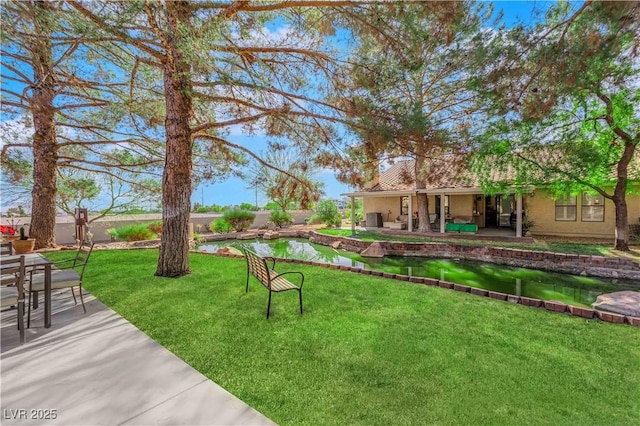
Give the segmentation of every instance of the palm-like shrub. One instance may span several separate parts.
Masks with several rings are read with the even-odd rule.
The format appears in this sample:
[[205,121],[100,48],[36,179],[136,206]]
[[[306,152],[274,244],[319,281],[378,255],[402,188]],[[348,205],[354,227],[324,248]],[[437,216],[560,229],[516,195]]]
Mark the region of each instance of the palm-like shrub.
[[276,227],[281,228],[290,226],[293,222],[293,216],[289,213],[285,211],[279,210],[273,210],[270,215],[269,219]]
[[110,229],[106,232],[111,236],[120,240],[129,242],[134,241],[140,241],[152,239],[156,236],[154,233],[149,230],[148,224],[142,223],[137,223],[133,224],[125,225],[114,229]]
[[316,214],[315,214],[309,219],[319,218],[326,226],[340,226],[342,222],[342,218],[335,203],[329,200],[326,200],[319,203]]
[[213,221],[209,224],[209,228],[212,232],[217,233],[226,233],[230,232],[234,229],[233,228],[229,223],[228,221],[223,218],[220,218]]

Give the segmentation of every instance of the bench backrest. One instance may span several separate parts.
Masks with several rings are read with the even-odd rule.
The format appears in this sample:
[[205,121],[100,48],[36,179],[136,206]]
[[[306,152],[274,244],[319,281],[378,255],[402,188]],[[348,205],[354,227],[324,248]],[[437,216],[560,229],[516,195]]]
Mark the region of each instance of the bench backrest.
[[259,280],[262,284],[268,288],[270,288],[271,284],[271,276],[265,259],[259,256],[255,253],[249,250],[245,250],[245,257],[246,257],[248,273],[250,273]]

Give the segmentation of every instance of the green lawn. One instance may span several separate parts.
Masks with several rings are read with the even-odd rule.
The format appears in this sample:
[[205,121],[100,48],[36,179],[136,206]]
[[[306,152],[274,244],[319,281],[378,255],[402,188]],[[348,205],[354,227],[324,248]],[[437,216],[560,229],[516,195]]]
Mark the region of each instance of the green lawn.
[[[157,255],[155,250],[95,251],[86,272],[85,287],[129,321],[205,375],[279,424],[292,425],[511,424],[557,424],[640,425],[640,329],[563,315],[448,290],[322,268],[282,263],[277,270],[301,270],[307,278],[304,287],[305,314],[298,315],[297,292],[274,295],[271,319],[265,320],[267,291],[252,279],[249,294],[245,294],[245,260],[194,254],[190,257],[193,274],[179,279],[154,278]],[[65,257],[59,252],[50,257]]]
[[[366,241],[389,241],[412,242],[449,242],[469,245],[492,246],[543,251],[573,254],[608,256],[619,256],[621,253],[615,253],[612,249],[612,244],[599,244],[568,242],[562,242],[538,240],[532,243],[515,243],[499,241],[474,240],[474,234],[469,235],[469,239],[436,238],[420,236],[398,235],[366,230],[368,231],[357,231],[356,238]],[[320,229],[315,232],[334,236],[351,237],[353,232],[349,229]]]

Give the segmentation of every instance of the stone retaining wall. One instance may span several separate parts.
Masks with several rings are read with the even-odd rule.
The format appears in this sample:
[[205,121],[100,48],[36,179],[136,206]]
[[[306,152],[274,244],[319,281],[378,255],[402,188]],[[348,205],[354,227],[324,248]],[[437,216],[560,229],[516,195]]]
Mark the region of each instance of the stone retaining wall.
[[[419,243],[378,241],[386,255],[412,257],[451,258],[489,262],[498,264],[566,273],[580,275],[637,280],[640,286],[640,265],[634,263],[631,259],[612,257],[567,254],[529,250],[516,249],[475,245],[465,245],[447,242],[429,242]],[[312,242],[360,253],[372,243],[351,238],[326,235],[311,231],[308,239]]]
[[[640,318],[569,305],[556,301],[548,301],[521,296],[506,294],[430,278],[395,274],[349,266],[314,262],[296,259],[276,258],[277,262],[299,264],[353,272],[365,275],[369,275],[426,285],[433,286],[490,298],[516,304],[543,309],[553,312],[562,313],[583,318],[600,320],[613,323],[626,324],[640,327]],[[225,257],[242,258],[243,256],[230,253],[220,253],[200,252],[200,253]]]

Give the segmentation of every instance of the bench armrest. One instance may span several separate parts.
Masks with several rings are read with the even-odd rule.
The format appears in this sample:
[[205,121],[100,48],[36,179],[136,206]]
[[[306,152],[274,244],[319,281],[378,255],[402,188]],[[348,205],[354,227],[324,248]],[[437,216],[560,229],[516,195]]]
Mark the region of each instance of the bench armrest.
[[277,274],[277,275],[272,277],[272,279],[273,279],[289,274],[299,274],[301,278],[299,287],[302,288],[304,281],[304,276],[301,272],[293,271],[288,271],[290,272],[285,272]]
[[263,257],[263,259],[268,260],[272,261],[271,270],[274,270],[276,261],[277,260],[273,257]]

